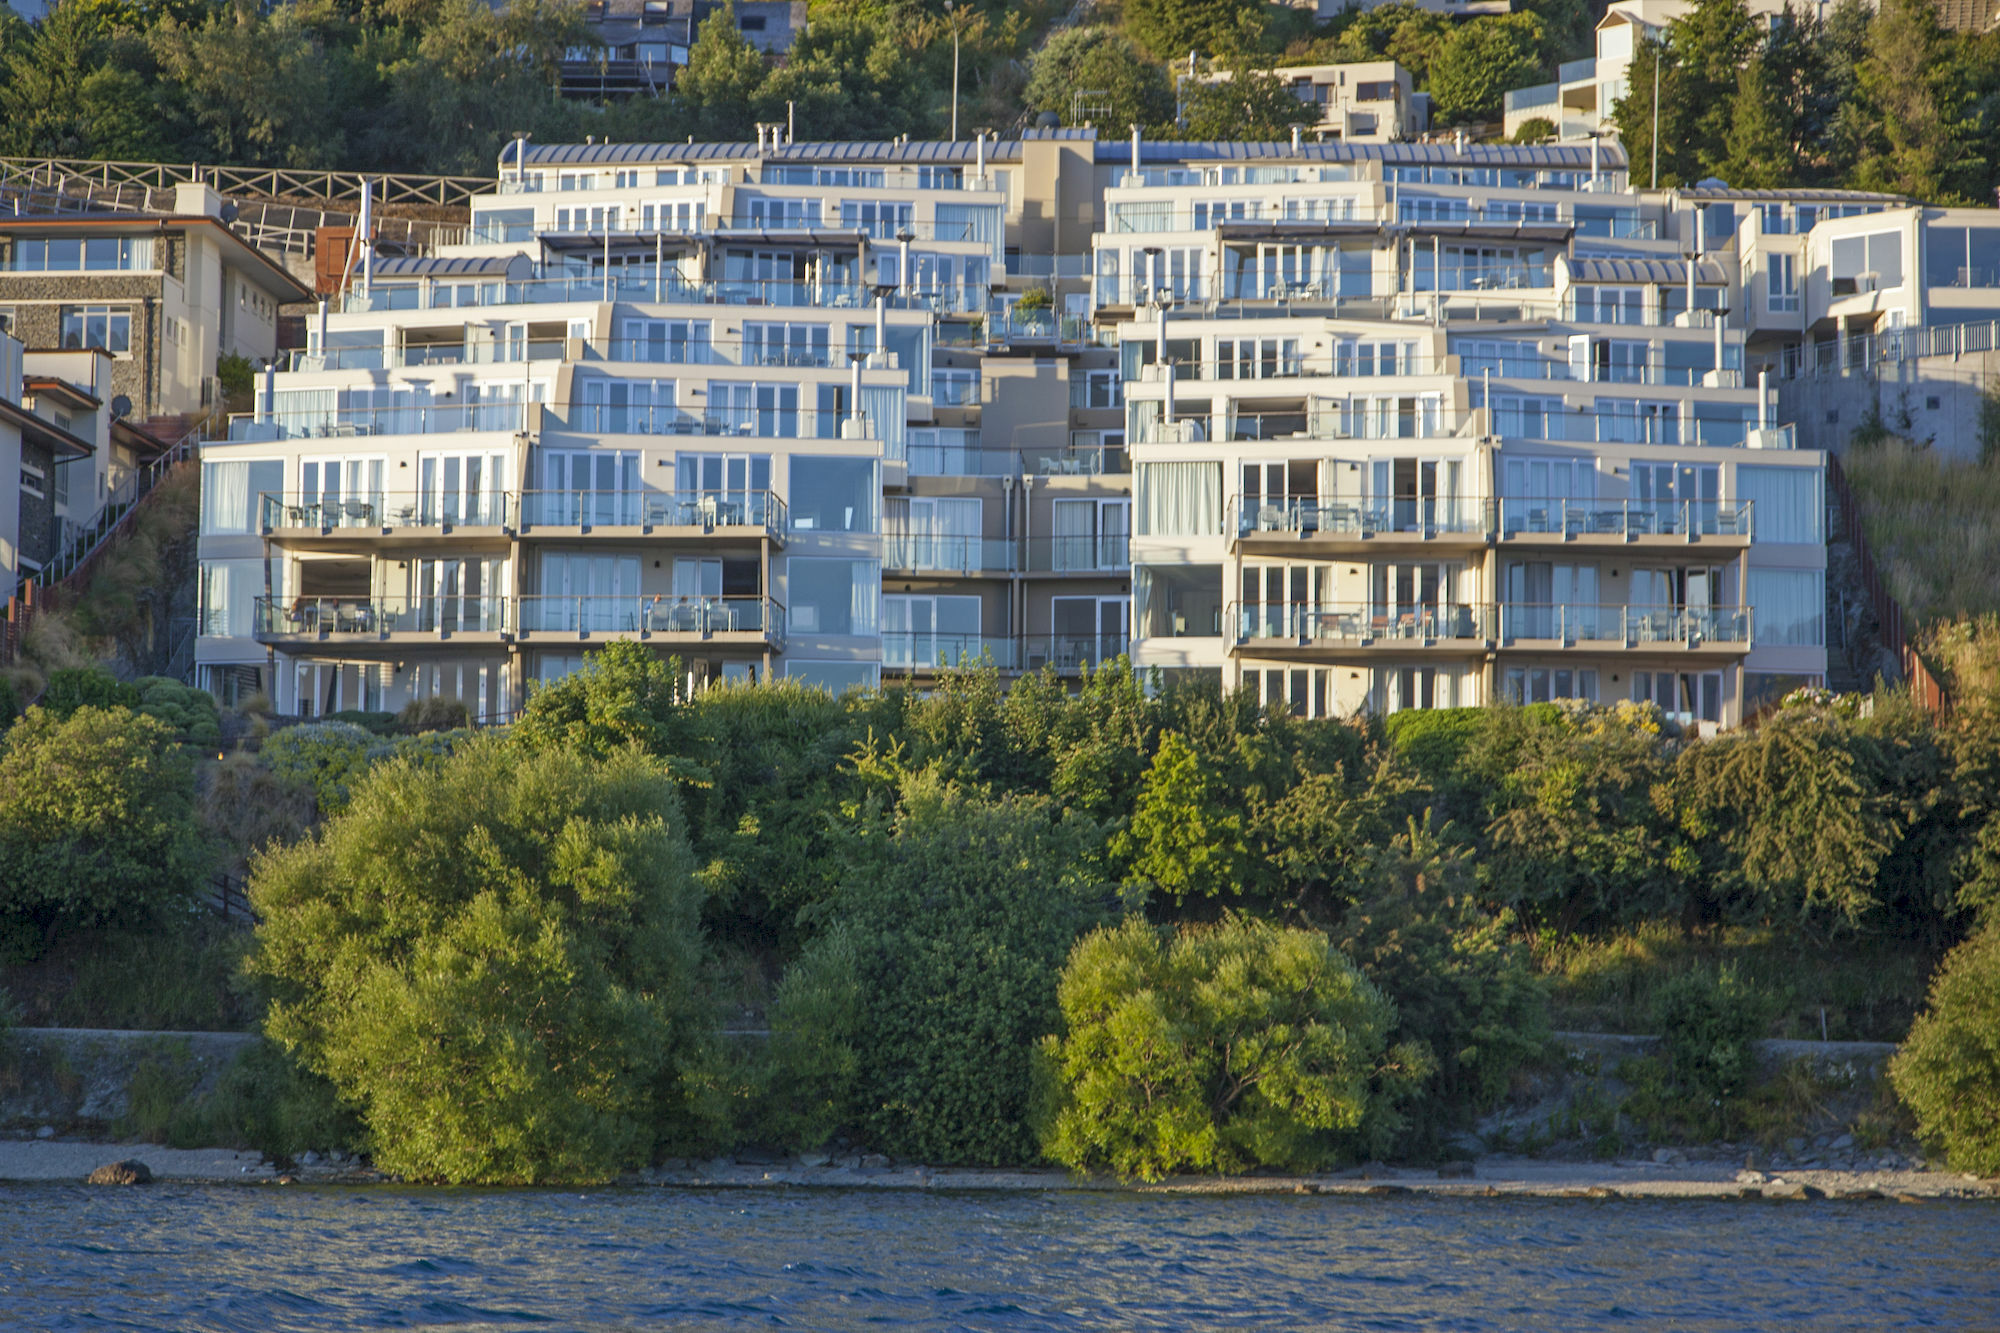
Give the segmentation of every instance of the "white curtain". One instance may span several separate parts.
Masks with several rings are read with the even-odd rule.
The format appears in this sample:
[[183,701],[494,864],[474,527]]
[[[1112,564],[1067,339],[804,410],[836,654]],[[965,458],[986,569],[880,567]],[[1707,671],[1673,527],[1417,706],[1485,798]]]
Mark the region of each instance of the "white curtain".
[[881,564],[876,561],[851,561],[852,581],[849,633],[857,635],[874,635],[879,634],[881,586]]
[[1221,463],[1215,462],[1140,463],[1136,468],[1139,514],[1139,534],[1154,536],[1209,536],[1221,531]]
[[242,462],[203,463],[202,510],[202,533],[251,532],[250,464]]
[[1095,568],[1095,523],[1097,504],[1095,500],[1058,500],[1053,503],[1053,535],[1052,570],[1063,571]]
[[1759,465],[1739,465],[1736,470],[1736,498],[1753,503],[1750,518],[1755,542],[1822,544],[1824,539],[1823,473],[1820,468]]
[[1759,645],[1820,646],[1824,641],[1825,590],[1822,570],[1777,570],[1752,568],[1748,576],[1749,601],[1753,609],[1754,642]]
[[880,387],[864,385],[861,391],[861,408],[883,444],[883,456],[892,461],[906,458],[906,389],[900,386]]

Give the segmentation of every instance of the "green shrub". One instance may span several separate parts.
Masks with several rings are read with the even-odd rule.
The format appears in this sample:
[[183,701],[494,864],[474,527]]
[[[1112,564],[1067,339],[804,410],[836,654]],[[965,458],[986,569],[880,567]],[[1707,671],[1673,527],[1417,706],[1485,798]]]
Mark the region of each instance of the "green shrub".
[[81,706],[65,719],[35,707],[0,740],[0,929],[11,935],[15,949],[33,956],[49,946],[59,929],[142,921],[191,901],[207,869],[210,854],[196,826],[193,769],[163,723],[124,710]]
[[472,724],[470,710],[464,702],[458,699],[434,696],[409,702],[396,716],[396,729],[408,735],[469,728]]
[[67,719],[81,708],[136,708],[140,701],[139,690],[134,685],[119,681],[107,672],[95,667],[74,667],[55,670],[49,674],[39,705],[58,719]]
[[992,802],[921,775],[910,780],[893,832],[862,850],[828,913],[841,927],[815,940],[784,979],[772,1011],[777,1104],[791,1107],[785,1126],[808,1144],[837,1127],[849,1127],[894,1156],[936,1163],[1017,1163],[1036,1158],[1031,1118],[1031,1063],[1038,1040],[1055,1028],[1057,976],[1073,940],[1101,909],[1108,890],[1092,875],[1086,853],[1097,831],[1080,819],[1053,823],[1046,803],[1016,797]]
[[155,717],[173,730],[184,742],[206,749],[219,745],[221,740],[219,712],[213,697],[205,691],[199,690],[168,677],[151,676],[138,679],[133,684],[138,693],[136,710],[145,715]]
[[583,669],[554,682],[532,686],[527,705],[514,728],[522,743],[532,748],[567,746],[600,756],[634,742],[656,755],[667,752],[668,726],[682,701],[677,661],[660,659],[643,645],[622,640],[585,656]]
[[1952,1169],[1988,1176],[2000,1175],[2000,926],[1989,926],[1948,954],[1933,981],[1928,1009],[1919,1019],[1890,1065],[1890,1078],[1898,1095],[1916,1117],[1920,1137],[1942,1152]]
[[395,712],[349,709],[337,711],[327,715],[327,720],[341,722],[360,727],[377,736],[388,737],[396,733],[399,715]]
[[1060,1001],[1065,1031],[1044,1046],[1060,1089],[1043,1145],[1050,1158],[1076,1169],[1101,1167],[1151,1180],[1181,1170],[1233,1172],[1264,1165],[1302,1171],[1322,1168],[1362,1148],[1393,1008],[1323,934],[1235,916],[1219,926],[1158,930],[1135,917],[1079,941],[1062,974]]
[[559,748],[529,754],[494,734],[477,739],[433,763],[391,758],[372,770],[316,838],[263,855],[254,868],[250,897],[261,915],[253,967],[274,989],[266,1030],[359,1111],[377,1164],[417,1180],[506,1183],[602,1180],[648,1159],[658,1145],[694,1136],[688,1075],[711,1038],[712,1018],[698,1001],[699,905],[673,786],[653,761],[628,750],[601,761]]
[[4,676],[0,676],[0,733],[4,733],[21,712],[19,694],[12,681]]
[[1701,1104],[1717,1106],[1744,1093],[1757,1069],[1756,1042],[1766,1029],[1767,1017],[1762,997],[1740,981],[1734,968],[1724,966],[1715,972],[1689,972],[1660,988],[1653,1017],[1674,1086]]
[[280,778],[303,782],[312,788],[321,813],[334,813],[346,807],[353,787],[376,761],[388,752],[386,745],[370,732],[348,722],[325,721],[298,724],[279,731],[264,741],[260,754],[265,764]]

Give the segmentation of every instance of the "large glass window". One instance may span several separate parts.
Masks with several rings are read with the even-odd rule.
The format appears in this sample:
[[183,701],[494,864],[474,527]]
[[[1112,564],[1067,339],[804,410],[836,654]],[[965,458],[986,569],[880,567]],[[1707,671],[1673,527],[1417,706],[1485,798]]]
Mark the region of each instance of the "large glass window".
[[[255,632],[255,601],[265,595],[266,561],[260,558],[203,561],[201,565],[200,616],[198,631],[201,635],[247,637]],[[271,596],[282,599],[283,560],[272,560],[270,564]]]
[[880,489],[874,460],[796,455],[791,458],[789,504],[793,531],[877,532],[880,527],[879,511]]
[[1218,565],[1138,565],[1134,571],[1135,637],[1210,637],[1222,634],[1222,567]]
[[205,534],[255,533],[260,530],[260,497],[265,494],[278,495],[283,493],[285,464],[280,460],[204,462],[202,466],[201,531]]
[[1902,233],[1892,231],[1863,236],[1836,238],[1830,245],[1830,271],[1834,296],[1898,287],[1902,282]]
[[787,560],[787,600],[790,630],[797,634],[870,636],[879,633],[880,565],[878,561],[793,556]]
[[1739,465],[1735,474],[1737,498],[1752,503],[1751,518],[1754,540],[1759,543],[1795,543],[1819,545],[1824,542],[1824,517],[1823,474],[1819,468],[1758,465]]
[[16,241],[11,268],[18,271],[104,271],[148,269],[153,266],[154,244],[152,238],[108,237],[68,237],[50,239],[24,238]]
[[62,306],[60,310],[60,335],[62,348],[99,348],[117,355],[130,351],[131,317],[129,308],[122,306]]
[[1748,574],[1749,601],[1753,609],[1753,637],[1756,645],[1817,646],[1824,644],[1824,620],[1826,608],[1823,570],[1780,570],[1752,568]]

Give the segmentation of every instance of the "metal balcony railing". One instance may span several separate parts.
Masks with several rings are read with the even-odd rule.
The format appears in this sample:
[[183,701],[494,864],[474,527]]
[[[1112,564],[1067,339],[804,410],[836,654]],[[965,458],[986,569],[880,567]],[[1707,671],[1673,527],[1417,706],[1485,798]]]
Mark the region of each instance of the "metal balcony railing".
[[1231,603],[1226,616],[1240,643],[1252,640],[1291,640],[1301,645],[1341,643],[1355,644],[1461,642],[1469,647],[1494,640],[1497,620],[1495,607],[1490,604],[1407,606],[1372,603],[1303,604]]
[[1504,642],[1553,641],[1569,645],[1695,647],[1709,643],[1748,648],[1751,638],[1751,607],[1667,607],[1625,604],[1565,604],[1507,603],[1501,607],[1500,636]]
[[230,442],[269,441],[296,438],[379,436],[483,431],[515,433],[525,428],[526,412],[518,401],[445,405],[421,405],[237,414],[230,417],[228,436]]
[[1130,573],[1129,534],[1120,532],[1036,537],[1025,542],[1025,568],[1030,572],[1097,574],[1124,576]]
[[346,495],[326,494],[261,494],[260,499],[260,526],[266,533],[283,529],[346,530],[450,529],[456,527],[510,527],[515,511],[515,497],[505,491],[451,494],[432,492],[366,492]]
[[1653,536],[1730,536],[1748,538],[1753,535],[1753,501],[1608,499],[1506,497],[1498,501],[1498,530],[1502,536],[1535,535],[1648,537]]
[[782,499],[769,490],[706,490],[526,491],[520,495],[522,527],[695,527],[715,531],[748,530],[780,537],[789,529],[788,508]]
[[517,622],[521,633],[674,635],[708,638],[721,634],[754,634],[774,643],[783,641],[784,608],[779,602],[764,596],[713,596],[654,594],[601,595],[529,595],[518,599]]
[[288,598],[256,598],[254,609],[255,633],[261,637],[347,638],[380,637],[396,633],[433,633],[441,635],[506,632],[511,628],[508,597],[460,594],[429,597],[303,596]]
[[884,535],[884,570],[972,573],[987,572],[1013,572],[1019,568],[1019,555],[1016,543],[1010,540],[958,535],[912,533],[891,531]]

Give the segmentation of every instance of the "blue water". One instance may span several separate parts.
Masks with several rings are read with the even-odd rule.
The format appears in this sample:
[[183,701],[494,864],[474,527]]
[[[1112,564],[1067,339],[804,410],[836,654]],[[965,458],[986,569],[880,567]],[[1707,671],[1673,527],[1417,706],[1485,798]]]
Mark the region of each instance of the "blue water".
[[1663,1328],[1698,1330],[2000,1326],[2000,1206],[1984,1203],[1870,1204],[1301,1197],[1178,1198],[1065,1193],[996,1195],[628,1189],[572,1193],[162,1186],[128,1191],[55,1185],[0,1187],[0,1328],[166,1330],[797,1328],[1102,1329],[1307,1328],[1408,1329]]

